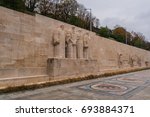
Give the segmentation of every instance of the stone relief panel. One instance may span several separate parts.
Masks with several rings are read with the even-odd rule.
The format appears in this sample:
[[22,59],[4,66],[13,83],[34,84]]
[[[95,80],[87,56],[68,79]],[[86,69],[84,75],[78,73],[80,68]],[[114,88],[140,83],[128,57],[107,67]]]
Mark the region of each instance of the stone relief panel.
[[133,68],[137,67],[136,68],[140,67],[138,68],[143,67],[148,67],[149,66],[149,62],[148,58],[143,58],[145,57],[141,54],[135,54],[137,53],[133,54],[131,52],[128,56],[128,54],[124,54],[120,52],[118,52],[117,55],[117,60],[116,58],[117,62],[118,68],[129,68],[129,67]]
[[124,68],[133,67],[134,66],[133,63],[134,61],[132,57],[130,55],[128,58],[128,55],[121,54],[117,54],[118,62],[118,67],[120,68]]

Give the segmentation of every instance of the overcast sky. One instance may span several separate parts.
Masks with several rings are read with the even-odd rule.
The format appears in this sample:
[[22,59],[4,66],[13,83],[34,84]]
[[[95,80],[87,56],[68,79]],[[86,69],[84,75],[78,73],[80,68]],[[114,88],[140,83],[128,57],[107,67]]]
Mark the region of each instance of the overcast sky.
[[124,27],[129,31],[141,32],[142,33],[146,36],[146,39],[150,41],[150,0],[77,0],[78,2],[82,4],[87,8],[91,8],[92,10],[93,15],[94,15],[101,20],[100,21],[101,26],[105,26],[107,25],[108,27],[113,29],[114,26],[119,25]]

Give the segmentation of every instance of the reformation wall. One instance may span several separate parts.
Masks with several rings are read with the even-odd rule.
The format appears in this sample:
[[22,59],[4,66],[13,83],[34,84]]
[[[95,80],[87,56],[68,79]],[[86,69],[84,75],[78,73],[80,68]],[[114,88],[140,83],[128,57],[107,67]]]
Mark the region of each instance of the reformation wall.
[[113,71],[122,70],[134,69],[141,68],[150,67],[150,52],[145,50],[130,46],[111,40],[98,36],[94,33],[71,25],[37,14],[34,16],[25,14],[2,7],[0,7],[0,88],[3,88],[13,86],[17,86],[29,84],[33,84],[41,82],[46,82],[59,79],[79,77],[83,77],[89,75],[94,75]]

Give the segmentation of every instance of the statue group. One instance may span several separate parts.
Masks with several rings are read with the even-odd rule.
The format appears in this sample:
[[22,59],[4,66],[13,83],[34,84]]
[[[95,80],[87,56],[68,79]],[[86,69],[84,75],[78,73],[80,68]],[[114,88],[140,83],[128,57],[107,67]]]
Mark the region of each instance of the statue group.
[[54,48],[54,57],[57,58],[71,58],[76,59],[76,58],[80,59],[85,58],[83,59],[88,59],[89,57],[89,49],[88,51],[89,47],[88,42],[90,38],[90,37],[88,32],[84,34],[83,34],[81,30],[76,31],[75,27],[71,27],[73,28],[69,31],[66,31],[64,25],[62,25],[57,28],[59,29],[54,30],[52,39],[52,43]]
[[117,54],[118,58],[118,67],[120,68],[124,66],[124,64],[127,64],[131,67],[139,66],[140,68],[142,66],[142,62],[141,58],[135,55],[136,56],[130,56],[127,58],[122,54]]

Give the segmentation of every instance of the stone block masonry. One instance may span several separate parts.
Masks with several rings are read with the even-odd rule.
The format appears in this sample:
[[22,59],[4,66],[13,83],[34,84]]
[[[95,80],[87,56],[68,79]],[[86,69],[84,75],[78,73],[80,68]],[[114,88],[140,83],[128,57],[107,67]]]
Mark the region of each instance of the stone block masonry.
[[22,85],[33,84],[41,82],[47,82],[53,80],[91,75],[99,74],[103,72],[108,72],[112,70],[137,69],[137,68],[150,67],[150,52],[145,50],[130,46],[111,40],[106,39],[98,36],[94,33],[59,21],[37,14],[34,16],[29,15],[12,10],[0,6],[0,88],[3,88]]
[[82,75],[86,75],[84,76],[88,75],[95,74],[93,73],[97,74],[99,69],[98,67],[97,60],[92,60],[76,59],[66,59],[48,58],[48,68],[47,68],[49,76],[52,78],[64,78],[62,77],[67,78],[69,76],[80,77]]

